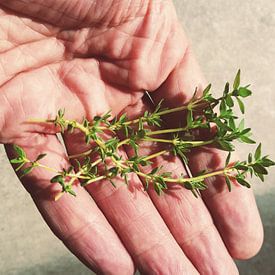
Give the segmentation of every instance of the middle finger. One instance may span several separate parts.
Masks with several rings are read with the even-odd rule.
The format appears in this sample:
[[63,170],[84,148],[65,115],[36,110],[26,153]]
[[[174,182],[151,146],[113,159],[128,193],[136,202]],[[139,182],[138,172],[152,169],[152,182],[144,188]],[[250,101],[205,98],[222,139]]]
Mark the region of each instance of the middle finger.
[[[113,180],[117,188],[114,188],[107,179],[94,183],[86,187],[88,191],[104,214],[119,236],[127,249],[133,258],[139,270],[146,274],[198,274],[194,267],[184,254],[175,240],[156,209],[147,193],[143,189],[142,184],[137,176],[133,174],[130,178],[128,187],[120,177]],[[64,136],[65,144],[69,155],[73,155],[81,153],[88,149],[84,141],[83,135],[75,133],[71,134],[66,133]],[[121,151],[120,154],[125,157],[125,153]]]

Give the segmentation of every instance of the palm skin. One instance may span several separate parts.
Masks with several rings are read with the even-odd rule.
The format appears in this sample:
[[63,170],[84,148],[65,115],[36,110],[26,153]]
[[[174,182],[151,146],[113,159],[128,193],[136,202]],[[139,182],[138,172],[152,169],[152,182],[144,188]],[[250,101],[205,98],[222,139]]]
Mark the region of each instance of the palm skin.
[[[48,155],[46,162],[52,167],[60,168],[68,165],[66,154],[55,135],[55,129],[26,122],[29,118],[54,118],[59,108],[66,108],[66,117],[80,120],[84,116],[89,118],[112,109],[113,116],[125,111],[132,117],[139,115],[146,107],[142,99],[145,90],[150,91],[156,100],[163,98],[171,107],[186,102],[196,87],[203,88],[205,81],[188,46],[188,42],[180,26],[171,1],[132,1],[128,0],[98,1],[61,1],[40,1],[0,0],[0,65],[0,142],[6,144],[16,143],[24,147],[30,157],[45,151]],[[185,190],[176,190],[159,199],[150,189],[148,195],[139,188],[142,184],[138,178],[132,177],[132,190],[128,190],[118,179],[118,190],[114,190],[105,181],[84,190],[77,186],[77,198],[66,196],[54,203],[47,195],[59,189],[49,184],[52,173],[39,170],[22,181],[41,213],[53,231],[75,255],[94,271],[104,274],[133,274],[135,267],[145,274],[237,274],[232,258],[249,258],[257,252],[262,243],[262,228],[252,192],[236,187],[230,195],[225,190],[222,179],[213,179],[211,188],[203,194],[203,199],[196,200]],[[190,162],[192,173],[205,168],[214,169],[221,165],[223,155],[215,150],[208,148],[204,151],[194,151]],[[78,153],[84,150],[85,145],[79,136],[64,135],[66,147],[68,154]],[[156,160],[178,173],[184,171],[179,159],[163,160]],[[6,145],[7,155],[12,156],[10,145]],[[143,151],[148,154],[148,143]],[[125,155],[132,153],[126,150]]]

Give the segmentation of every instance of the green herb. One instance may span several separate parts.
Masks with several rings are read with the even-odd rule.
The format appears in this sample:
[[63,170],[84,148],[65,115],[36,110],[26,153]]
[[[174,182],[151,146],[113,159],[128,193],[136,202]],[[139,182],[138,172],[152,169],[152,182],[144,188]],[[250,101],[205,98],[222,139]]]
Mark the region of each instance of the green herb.
[[[144,179],[146,191],[151,183],[159,195],[169,188],[169,183],[176,183],[189,190],[197,197],[201,191],[207,189],[205,179],[215,176],[223,176],[230,192],[232,179],[245,187],[251,188],[247,178],[247,174],[258,177],[263,181],[268,172],[268,168],[275,165],[273,161],[266,156],[262,156],[261,143],[256,149],[254,154],[250,153],[247,160],[230,163],[231,153],[235,148],[233,142],[238,141],[250,144],[256,143],[251,137],[251,128],[245,128],[243,119],[239,120],[234,111],[236,101],[242,114],[246,111],[242,100],[252,94],[247,85],[240,87],[240,69],[236,76],[230,91],[230,84],[226,83],[221,97],[215,98],[211,93],[211,85],[207,86],[199,97],[197,90],[188,104],[175,108],[162,108],[163,100],[158,104],[153,112],[145,111],[142,116],[134,120],[129,120],[126,113],[112,119],[110,111],[103,115],[94,117],[92,121],[85,119],[81,122],[66,119],[64,110],[60,110],[54,119],[42,121],[47,123],[51,123],[60,128],[61,132],[67,131],[72,132],[76,130],[83,132],[83,140],[88,144],[92,144],[93,148],[86,152],[70,157],[70,159],[83,158],[82,163],[76,160],[78,168],[76,173],[73,166],[59,171],[44,165],[40,162],[46,155],[41,153],[34,161],[30,161],[23,149],[16,145],[14,147],[16,157],[10,161],[19,167],[15,168],[23,178],[37,168],[47,169],[56,173],[50,182],[60,185],[61,191],[55,199],[59,199],[65,192],[76,196],[73,186],[77,178],[83,187],[106,178],[115,187],[114,178],[121,177],[128,185],[128,177],[131,172]],[[156,167],[149,173],[143,173],[141,168],[152,164],[152,159],[162,155],[172,153],[180,158],[188,166],[188,159],[187,154],[194,148],[207,145],[229,152],[223,169],[216,171],[204,171],[193,177],[189,178],[182,176],[176,178],[168,171],[163,171],[163,167]],[[179,124],[178,128],[162,129],[162,116],[182,111],[186,113],[185,117]],[[140,141],[148,141],[164,144],[165,149],[148,156],[139,155]],[[215,135],[209,139],[203,140],[197,140],[196,129],[210,129],[211,125],[215,125],[216,129]],[[129,159],[124,160],[119,152],[119,148],[123,146],[131,146],[135,155]],[[111,133],[115,136],[107,140],[103,133]],[[93,154],[95,160],[91,161],[89,154]],[[154,126],[154,130],[150,130],[148,126]],[[119,138],[123,132],[125,138]],[[42,122],[39,119],[32,122]]]

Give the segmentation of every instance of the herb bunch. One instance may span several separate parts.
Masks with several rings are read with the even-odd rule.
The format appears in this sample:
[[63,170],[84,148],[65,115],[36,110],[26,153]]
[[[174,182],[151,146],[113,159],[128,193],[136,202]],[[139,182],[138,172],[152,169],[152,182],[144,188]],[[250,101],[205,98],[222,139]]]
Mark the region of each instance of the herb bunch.
[[[246,160],[230,163],[231,152],[235,150],[233,142],[237,140],[249,144],[256,143],[251,137],[251,129],[244,126],[244,119],[240,120],[233,110],[236,104],[243,115],[245,111],[243,99],[251,95],[250,86],[240,86],[240,69],[234,80],[232,87],[226,83],[221,97],[215,98],[211,93],[211,85],[207,86],[200,96],[196,90],[190,101],[185,105],[175,108],[163,108],[161,101],[156,107],[153,112],[145,111],[142,116],[134,120],[128,119],[126,113],[112,119],[111,112],[95,117],[90,121],[84,118],[82,122],[66,119],[64,110],[60,110],[53,120],[32,121],[37,122],[51,123],[60,128],[61,132],[68,131],[72,133],[77,130],[83,133],[83,140],[92,146],[91,150],[69,157],[77,162],[77,169],[72,166],[61,171],[45,166],[40,162],[47,154],[41,154],[34,160],[29,160],[23,149],[14,144],[16,158],[12,159],[11,163],[19,165],[16,169],[23,177],[32,172],[33,169],[42,168],[57,173],[50,181],[61,186],[61,190],[56,199],[67,193],[76,196],[73,186],[77,178],[83,187],[106,178],[115,187],[114,179],[121,176],[128,185],[129,174],[134,173],[144,179],[146,191],[151,183],[159,195],[169,187],[169,183],[176,183],[189,190],[197,197],[201,190],[205,190],[207,186],[205,179],[215,176],[223,176],[227,184],[229,191],[231,191],[231,182],[235,181],[244,186],[250,188],[250,184],[247,180],[247,174],[258,177],[262,182],[268,173],[267,169],[275,164],[268,156],[262,156],[261,143],[257,147],[254,154],[250,153]],[[229,152],[223,169],[215,171],[204,171],[193,177],[180,176],[175,178],[170,171],[163,171],[162,167],[156,167],[148,173],[143,173],[141,168],[151,165],[153,159],[159,156],[171,153],[181,158],[185,165],[188,165],[188,153],[194,148],[207,145]],[[139,147],[141,141],[147,141],[164,144],[166,148],[151,155],[139,155]],[[184,120],[179,122],[179,128],[163,129],[163,116],[177,112],[184,112]],[[207,139],[198,139],[196,132],[203,129],[211,130],[214,126],[216,133]],[[119,149],[123,146],[129,146],[133,148],[134,156],[128,159],[123,159]],[[106,134],[112,137],[106,139]]]

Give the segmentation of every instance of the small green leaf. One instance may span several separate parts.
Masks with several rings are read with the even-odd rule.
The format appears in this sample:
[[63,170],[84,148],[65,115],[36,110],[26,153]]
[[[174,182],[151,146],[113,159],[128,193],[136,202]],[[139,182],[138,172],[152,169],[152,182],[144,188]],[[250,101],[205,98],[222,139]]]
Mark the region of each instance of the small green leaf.
[[240,139],[242,142],[249,144],[255,144],[256,142],[255,141],[251,139],[246,136],[241,136]]
[[65,109],[59,109],[58,112],[58,116],[59,118],[63,118],[65,113]]
[[159,183],[158,182],[154,182],[154,189],[159,196],[161,195],[162,191],[162,189]]
[[261,157],[261,142],[256,149],[254,156],[254,157],[256,161],[260,159]]
[[206,85],[208,86],[203,90],[203,97],[208,95],[209,92],[211,88],[211,84]]
[[154,167],[150,173],[152,175],[156,174],[159,170],[160,168],[159,167],[155,167],[155,169]]
[[230,161],[231,156],[231,152],[229,152],[226,159],[225,163],[225,167],[227,167]]
[[143,122],[142,117],[139,118],[138,129],[139,131],[143,131],[144,127],[143,129]]
[[222,99],[220,105],[220,107],[219,108],[221,113],[222,113],[226,112],[227,106],[226,108],[226,103],[224,99]]
[[240,122],[238,127],[239,131],[243,131],[245,126],[245,123],[243,118]]
[[191,182],[184,182],[184,187],[188,190],[193,190],[194,188]]
[[236,126],[234,118],[230,117],[228,121],[229,123],[229,127],[233,130],[237,129],[236,128]]
[[233,89],[236,90],[239,88],[240,82],[240,76],[241,72],[240,69],[239,69],[235,77],[233,85]]
[[144,191],[147,191],[149,187],[149,179],[147,178],[145,178],[145,182]]
[[250,90],[245,87],[240,87],[238,91],[239,96],[243,97],[244,98],[250,96],[252,93]]
[[267,175],[268,173],[267,169],[262,165],[258,163],[256,163],[252,165],[252,167],[256,173],[264,175]]
[[38,161],[44,158],[47,154],[42,154],[38,155],[38,156],[36,160],[37,161]]
[[264,175],[262,174],[256,174],[257,178],[258,176],[263,183],[264,181]]
[[248,188],[250,188],[251,187],[249,183],[245,180],[239,177],[236,177],[236,180],[242,185]]
[[234,101],[233,101],[231,96],[229,95],[227,95],[225,99],[225,101],[228,107],[230,107],[230,108],[234,106]]
[[225,85],[224,91],[223,94],[225,97],[229,92],[230,88],[230,84],[227,82]]
[[28,167],[23,170],[22,169],[22,173],[20,177],[21,178],[22,178],[32,172],[32,171],[34,167],[30,166],[31,167]]
[[117,187],[113,180],[109,179],[110,182],[115,189]]
[[70,188],[70,189],[67,190],[68,193],[75,197],[76,197],[76,194],[74,190]]
[[10,160],[10,163],[14,164],[25,163],[25,161],[24,160],[20,158],[18,158]]
[[234,148],[232,144],[226,141],[220,140],[219,140],[216,142],[220,145],[220,149],[221,149],[225,151],[230,151],[228,152],[233,151],[234,151]]
[[248,158],[248,163],[251,163],[252,161],[252,155],[253,154],[249,153]]
[[22,158],[26,158],[26,154],[24,150],[19,146],[17,145],[13,145],[14,150],[15,150],[19,157],[20,156]]
[[261,160],[261,164],[265,167],[267,167],[274,166],[275,164],[275,162],[271,160],[266,157],[265,157]]
[[62,175],[57,175],[53,177],[50,181],[52,183],[64,183],[64,180]]
[[231,182],[228,176],[226,174],[225,179],[229,192],[231,192],[232,188],[231,186]]
[[245,112],[245,107],[243,102],[237,97],[237,99],[236,97],[241,113],[244,114]]

